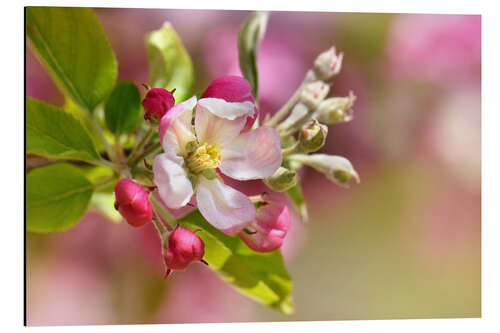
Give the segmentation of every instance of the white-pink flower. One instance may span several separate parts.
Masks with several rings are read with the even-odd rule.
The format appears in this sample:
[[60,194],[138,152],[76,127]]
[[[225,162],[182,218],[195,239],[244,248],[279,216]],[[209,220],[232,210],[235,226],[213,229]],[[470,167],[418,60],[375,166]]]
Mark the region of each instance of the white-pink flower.
[[[206,220],[218,229],[230,235],[239,232],[252,222],[256,213],[254,205],[246,195],[224,184],[218,175],[216,169],[229,177],[239,180],[261,179],[271,176],[281,164],[282,160],[280,136],[274,128],[263,126],[245,133],[241,133],[249,116],[253,117],[254,105],[250,102],[230,103],[218,98],[203,98],[198,101],[194,96],[187,101],[177,104],[161,119],[159,133],[164,153],[157,155],[154,160],[153,169],[155,181],[160,197],[169,208],[176,209],[185,206],[195,194],[198,208]],[[193,116],[193,109],[195,109],[194,124],[192,124]]]

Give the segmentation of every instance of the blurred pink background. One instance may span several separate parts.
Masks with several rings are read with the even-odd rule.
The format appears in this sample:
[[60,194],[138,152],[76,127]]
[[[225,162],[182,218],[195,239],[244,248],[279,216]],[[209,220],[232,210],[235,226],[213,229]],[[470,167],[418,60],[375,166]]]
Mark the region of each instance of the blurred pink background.
[[[343,69],[330,89],[334,95],[345,95],[352,89],[357,96],[354,119],[351,123],[330,126],[327,144],[321,151],[348,157],[360,174],[362,182],[348,190],[336,186],[312,169],[304,170],[304,189],[312,220],[306,226],[295,216],[284,250],[286,262],[294,281],[295,314],[286,316],[257,304],[236,292],[204,265],[191,265],[187,271],[163,280],[159,242],[150,224],[138,230],[123,224],[113,224],[98,213],[90,213],[70,231],[51,235],[27,234],[27,319],[29,325],[97,324],[362,319],[457,317],[477,317],[481,315],[480,281],[481,181],[481,16],[273,12],[258,57],[262,112],[275,112],[295,90],[317,54],[333,45],[345,53]],[[147,81],[149,71],[144,35],[170,20],[194,60],[196,75],[196,91],[201,92],[214,79],[225,74],[239,74],[236,45],[238,27],[249,13],[244,11],[107,9],[95,9],[119,61],[119,77],[140,84]],[[64,99],[42,67],[28,50],[27,61],[27,95],[60,105]]]

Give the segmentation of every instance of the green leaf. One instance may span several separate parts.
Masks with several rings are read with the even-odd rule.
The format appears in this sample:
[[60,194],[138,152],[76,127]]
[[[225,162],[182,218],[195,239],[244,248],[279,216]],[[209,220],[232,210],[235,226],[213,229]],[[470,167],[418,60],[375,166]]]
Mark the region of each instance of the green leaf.
[[27,231],[42,233],[57,232],[65,230],[76,224],[84,214],[86,210],[93,192],[93,184],[82,174],[78,168],[66,163],[57,163],[52,165],[35,169],[27,175],[26,207],[27,227]]
[[243,243],[237,235],[229,236],[221,232],[206,222],[198,211],[194,211],[178,221],[181,226],[194,230],[201,229],[197,234],[201,237],[205,244],[205,259],[213,270],[217,271],[221,278],[234,286],[238,291],[263,304],[287,314],[291,314],[294,310],[292,298],[292,281],[285,267],[280,251],[276,251],[269,253],[260,253],[252,251]]
[[78,104],[92,112],[96,106],[105,99],[112,89],[117,75],[117,62],[114,54],[96,16],[90,8],[50,7],[26,7],[26,29],[29,43],[32,49],[45,67],[61,90]]
[[[93,116],[90,113],[83,109],[70,98],[66,96],[65,102],[62,108],[66,112],[74,116],[83,126],[89,134],[92,140],[97,151],[101,152],[105,151],[105,147],[97,131],[96,127],[93,126],[91,117]],[[94,112],[93,115],[95,116],[98,112]]]
[[150,66],[150,86],[158,88],[163,88],[169,90],[176,89],[174,95],[177,102],[182,101],[188,98],[192,92],[194,80],[194,71],[192,61],[189,55],[183,45],[179,37],[169,22],[166,22],[161,28],[146,35],[146,42],[148,51]]
[[44,157],[87,161],[88,162],[99,161],[100,158],[95,148],[94,143],[86,129],[83,126],[74,116],[56,107],[38,100],[27,97],[26,130],[27,135],[26,146],[27,153],[33,153]]
[[256,56],[259,45],[264,36],[266,30],[269,13],[267,12],[255,12],[245,21],[240,30],[238,38],[239,63],[241,71],[244,76],[250,83],[252,87],[252,93],[256,101],[258,100],[258,72],[256,60]]
[[127,133],[133,130],[137,125],[140,118],[141,98],[139,90],[136,85],[131,82],[126,81],[122,81],[117,83],[105,105],[105,121],[108,128],[112,133],[121,134]]
[[308,216],[308,212],[306,203],[304,198],[303,195],[301,186],[299,181],[299,183],[287,191],[287,192],[293,203],[303,222],[307,222],[309,217]]

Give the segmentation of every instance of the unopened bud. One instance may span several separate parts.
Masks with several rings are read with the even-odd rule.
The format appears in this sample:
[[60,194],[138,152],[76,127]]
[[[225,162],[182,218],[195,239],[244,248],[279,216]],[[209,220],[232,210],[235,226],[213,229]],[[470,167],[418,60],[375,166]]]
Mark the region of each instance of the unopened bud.
[[328,81],[329,80],[340,72],[342,64],[343,57],[343,53],[336,54],[336,47],[331,47],[330,49],[322,53],[318,56],[314,62],[314,70],[316,74],[320,79]]
[[308,108],[312,110],[317,108],[320,103],[325,99],[329,92],[329,85],[322,81],[317,81],[310,83],[306,84],[301,92],[300,97],[300,101],[305,104]]
[[277,198],[273,196],[267,196],[261,206],[257,209],[256,218],[246,229],[239,234],[244,243],[253,250],[259,252],[270,252],[280,248],[287,233],[290,227],[290,214],[287,206]]
[[167,111],[175,105],[175,99],[172,92],[166,90],[162,88],[151,88],[147,93],[142,103],[145,112],[144,117],[146,120],[153,119],[159,122],[163,116],[167,113]]
[[115,207],[130,225],[135,227],[139,227],[151,221],[152,219],[152,206],[149,200],[149,193],[140,185],[129,179],[122,179],[117,184],[115,188]]
[[264,178],[264,183],[273,190],[277,192],[282,192],[286,191],[296,185],[298,181],[298,178],[296,172],[283,167],[279,167],[277,171],[271,176],[265,179]]
[[314,152],[320,149],[325,144],[328,131],[328,127],[324,125],[319,123],[315,118],[309,124],[305,125],[299,133],[298,150],[303,153],[307,153]]
[[180,227],[176,227],[172,233],[168,236],[168,243],[164,257],[164,262],[167,268],[166,277],[169,275],[172,270],[184,270],[188,265],[194,261],[200,261],[206,264],[206,263],[203,259],[205,246],[201,238],[192,231],[188,229]]
[[337,97],[329,98],[320,103],[319,107],[314,116],[321,122],[328,125],[334,124],[342,122],[350,122],[353,118],[353,112],[351,108],[356,100],[356,96],[350,91],[349,96],[345,97]]
[[[202,98],[217,98],[225,100],[227,102],[244,102],[248,101],[254,103],[255,101],[252,92],[251,84],[245,78],[238,76],[225,76],[217,79],[212,82],[205,91],[202,96]],[[247,121],[243,130],[244,131],[250,130],[255,121],[259,115],[259,111],[257,107],[254,107],[254,112],[252,117],[247,117]]]
[[337,184],[344,187],[348,187],[350,179],[354,178],[358,184],[360,180],[358,173],[354,169],[351,163],[346,158],[339,156],[335,156],[323,154],[315,154],[311,155],[299,154],[294,155],[290,155],[289,158],[300,162],[324,174],[328,179]]

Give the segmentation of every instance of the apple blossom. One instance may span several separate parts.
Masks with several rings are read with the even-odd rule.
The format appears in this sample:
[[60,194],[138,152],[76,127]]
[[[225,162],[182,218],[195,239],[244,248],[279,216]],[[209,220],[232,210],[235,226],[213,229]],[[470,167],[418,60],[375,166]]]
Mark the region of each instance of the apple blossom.
[[[386,49],[388,63],[386,67],[391,75],[397,78],[415,79],[433,82],[445,87],[451,87],[464,82],[480,81],[481,74],[481,15],[418,15],[402,14],[397,16],[391,25],[386,45]],[[407,38],[412,35],[416,38]]]
[[[160,120],[159,134],[164,153],[155,156],[153,165],[154,181],[161,199],[168,208],[175,209],[183,207],[195,196],[198,209],[207,221],[223,232],[229,234],[237,233],[251,223],[255,216],[255,207],[246,195],[224,184],[215,170],[229,177],[238,180],[262,179],[273,175],[282,163],[281,140],[276,130],[270,127],[262,126],[254,130],[241,133],[247,121],[247,117],[254,115],[254,105],[250,102],[228,102],[222,99],[212,98],[203,98],[198,101],[195,96],[188,100],[178,104]],[[194,127],[192,124],[193,110],[196,106],[195,112]]]

